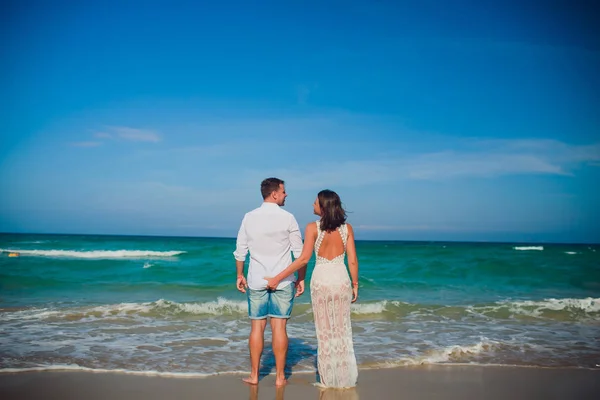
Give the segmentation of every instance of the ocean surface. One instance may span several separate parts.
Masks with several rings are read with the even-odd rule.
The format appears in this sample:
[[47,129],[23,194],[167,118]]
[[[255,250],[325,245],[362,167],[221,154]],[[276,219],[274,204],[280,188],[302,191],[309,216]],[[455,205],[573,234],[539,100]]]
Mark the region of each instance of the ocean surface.
[[[51,369],[83,369],[128,371],[136,373],[195,376],[249,371],[247,340],[249,332],[246,297],[235,289],[234,239],[200,238],[0,234],[0,372]],[[362,241],[356,242],[359,259],[360,296],[352,311],[355,350],[360,369],[433,363],[494,364],[560,367],[600,368],[600,245]],[[308,289],[297,301],[289,327],[290,345],[288,365],[292,372],[315,371],[316,343]],[[271,335],[268,329],[261,373],[274,373],[274,361],[270,346]],[[21,257],[7,256],[17,250]],[[308,282],[314,261],[309,264]]]

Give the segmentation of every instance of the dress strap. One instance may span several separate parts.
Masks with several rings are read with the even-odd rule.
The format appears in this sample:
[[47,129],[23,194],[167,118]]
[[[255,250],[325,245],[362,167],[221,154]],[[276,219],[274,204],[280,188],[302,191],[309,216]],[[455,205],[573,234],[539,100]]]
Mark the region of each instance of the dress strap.
[[339,228],[340,233],[344,246],[344,251],[346,251],[348,235],[348,231],[347,226],[346,224],[342,224]]
[[320,220],[319,220],[317,221],[316,222],[317,231],[318,235],[315,244],[315,254],[318,254],[320,247],[324,237],[324,230],[323,232],[320,228]]

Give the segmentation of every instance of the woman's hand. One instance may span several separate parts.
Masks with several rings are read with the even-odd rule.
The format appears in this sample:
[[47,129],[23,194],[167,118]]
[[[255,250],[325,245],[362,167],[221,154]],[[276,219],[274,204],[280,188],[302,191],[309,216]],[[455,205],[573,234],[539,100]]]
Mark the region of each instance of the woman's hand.
[[280,280],[274,277],[264,277],[265,280],[267,280],[267,289],[274,290],[277,288],[280,282]]
[[358,285],[353,285],[352,288],[352,298],[351,303],[355,303],[357,301],[358,297]]

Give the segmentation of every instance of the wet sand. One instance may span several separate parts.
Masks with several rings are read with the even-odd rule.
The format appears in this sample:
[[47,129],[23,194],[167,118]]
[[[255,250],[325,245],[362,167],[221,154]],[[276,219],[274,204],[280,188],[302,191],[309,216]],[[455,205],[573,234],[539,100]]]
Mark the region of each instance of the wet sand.
[[360,370],[358,388],[351,390],[332,390],[322,391],[313,385],[315,374],[292,374],[288,385],[280,389],[275,388],[273,375],[265,377],[254,387],[241,383],[241,375],[225,375],[202,378],[178,378],[134,375],[117,373],[71,372],[62,371],[6,373],[0,374],[0,399],[82,399],[86,400],[107,399],[113,400],[128,399],[216,399],[220,400],[239,399],[299,400],[310,399],[328,400],[421,399],[496,399],[509,400],[532,399],[597,399],[600,392],[600,370],[487,366],[455,366],[432,365],[426,366],[371,370]]

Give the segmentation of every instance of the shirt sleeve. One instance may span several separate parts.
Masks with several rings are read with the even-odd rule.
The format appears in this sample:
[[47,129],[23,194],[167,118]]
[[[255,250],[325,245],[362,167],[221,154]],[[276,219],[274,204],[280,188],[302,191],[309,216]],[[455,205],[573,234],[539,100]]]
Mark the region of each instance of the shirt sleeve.
[[240,228],[238,232],[236,243],[236,248],[233,254],[235,259],[238,261],[245,261],[248,252],[248,248],[247,237],[245,229],[245,217],[242,221]]
[[294,216],[292,216],[291,219],[289,231],[291,247],[292,252],[295,258],[299,258],[302,252],[303,243],[302,238],[299,226]]

